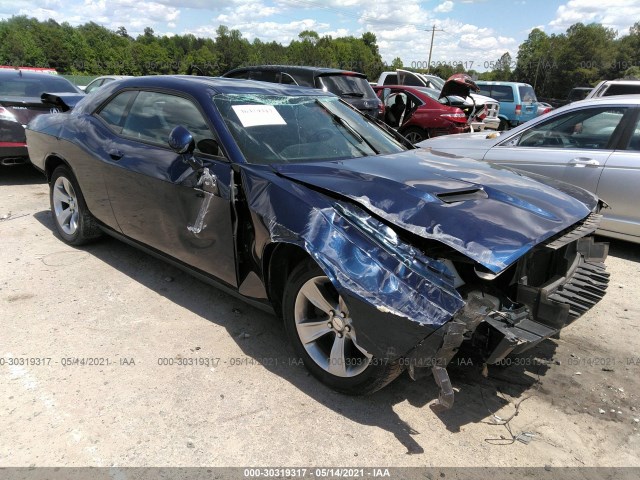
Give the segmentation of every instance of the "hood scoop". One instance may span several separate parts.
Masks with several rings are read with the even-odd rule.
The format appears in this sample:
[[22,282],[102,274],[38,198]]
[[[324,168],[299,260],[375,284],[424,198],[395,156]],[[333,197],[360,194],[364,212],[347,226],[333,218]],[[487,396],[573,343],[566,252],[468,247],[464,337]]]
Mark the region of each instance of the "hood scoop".
[[476,200],[487,199],[488,195],[483,188],[475,188],[471,189],[466,189],[444,192],[434,194],[443,202],[449,204],[466,201],[472,200]]

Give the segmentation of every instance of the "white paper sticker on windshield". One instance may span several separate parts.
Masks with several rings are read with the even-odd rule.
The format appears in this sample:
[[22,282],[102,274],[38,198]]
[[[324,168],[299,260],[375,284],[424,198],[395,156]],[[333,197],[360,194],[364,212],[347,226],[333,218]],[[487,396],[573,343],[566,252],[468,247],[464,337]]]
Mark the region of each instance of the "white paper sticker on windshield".
[[287,124],[273,105],[234,105],[232,107],[244,127],[248,127],[266,125],[285,125]]

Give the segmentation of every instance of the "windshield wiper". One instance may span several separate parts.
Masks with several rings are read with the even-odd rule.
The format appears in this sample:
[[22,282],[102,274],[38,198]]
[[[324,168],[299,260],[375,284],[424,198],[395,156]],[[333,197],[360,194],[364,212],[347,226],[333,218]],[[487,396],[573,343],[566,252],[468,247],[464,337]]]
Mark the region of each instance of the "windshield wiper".
[[409,149],[414,149],[419,148],[414,145],[405,137],[396,130],[391,127],[382,121],[368,113],[363,112],[365,118],[390,134],[403,145]]
[[365,94],[361,92],[344,92],[339,95],[342,97],[356,97],[360,98],[364,97]]
[[379,154],[380,152],[374,148],[374,146],[364,137],[351,125],[342,117],[332,111],[317,98],[315,102],[331,116],[334,122],[338,124],[344,128],[360,143],[365,143],[375,154]]

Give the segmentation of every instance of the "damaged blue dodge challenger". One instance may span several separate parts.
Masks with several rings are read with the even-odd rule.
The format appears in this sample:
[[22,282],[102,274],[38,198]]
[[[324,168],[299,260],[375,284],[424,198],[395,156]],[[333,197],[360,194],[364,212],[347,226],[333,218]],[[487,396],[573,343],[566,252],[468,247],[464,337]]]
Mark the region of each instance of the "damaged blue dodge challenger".
[[312,89],[243,80],[179,76],[136,77],[114,82],[81,100],[70,113],[38,116],[26,129],[30,161],[47,175],[55,228],[65,242],[77,246],[106,233],[163,258],[201,278],[281,316],[294,349],[314,376],[337,391],[353,394],[373,393],[395,379],[406,367],[413,378],[420,367],[432,373],[440,389],[439,403],[451,408],[454,393],[445,367],[465,341],[491,364],[532,347],[577,319],[603,297],[609,279],[604,264],[609,245],[593,241],[603,204],[589,192],[548,178],[525,176],[506,169],[413,146],[400,135],[331,94]]

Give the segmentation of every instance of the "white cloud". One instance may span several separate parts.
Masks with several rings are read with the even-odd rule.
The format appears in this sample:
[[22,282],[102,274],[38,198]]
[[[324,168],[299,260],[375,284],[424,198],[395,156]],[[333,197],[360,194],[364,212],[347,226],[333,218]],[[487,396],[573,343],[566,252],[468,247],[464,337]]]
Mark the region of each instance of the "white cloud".
[[[519,42],[507,35],[500,35],[500,27],[492,14],[487,21],[494,29],[479,25],[466,24],[455,19],[455,14],[450,13],[462,3],[483,3],[489,7],[487,0],[440,0],[428,3],[423,0],[406,0],[400,3],[396,0],[262,0],[21,0],[19,8],[15,6],[15,0],[0,0],[0,19],[7,10],[11,16],[21,9],[28,15],[43,19],[51,17],[60,22],[67,21],[74,26],[92,21],[114,30],[123,25],[132,36],[140,35],[145,27],[151,27],[159,34],[185,33],[214,38],[220,23],[239,31],[250,41],[258,37],[263,41],[274,41],[286,45],[304,30],[313,30],[322,35],[337,37],[350,35],[359,36],[366,31],[375,33],[384,62],[390,63],[395,57],[400,57],[407,66],[416,61],[426,62],[428,58],[432,24],[436,26],[432,62],[463,63],[466,68],[484,69],[484,62],[494,61],[507,51],[515,58]],[[573,9],[575,4],[595,4],[595,0],[561,0]],[[610,0],[618,4],[630,4],[633,0]],[[609,9],[607,14],[614,15],[614,9]],[[604,12],[606,7],[599,7],[598,12]],[[558,19],[564,10],[558,9]]]
[[249,2],[225,8],[225,13],[221,14],[216,17],[216,21],[226,25],[246,22],[256,18],[263,18],[268,17],[280,12],[279,8],[271,6],[267,6],[260,1],[255,2]]
[[542,30],[540,31],[545,31],[546,26],[544,25],[538,25],[533,27],[532,27],[525,30],[524,32],[527,36],[535,29]]
[[454,4],[452,1],[448,0],[437,6],[434,10],[434,12],[443,13],[447,13],[452,11],[453,9]]
[[275,3],[279,5],[299,9],[325,7],[351,7],[368,5],[372,2],[369,0],[274,0]]
[[398,9],[398,2],[394,0],[382,0],[373,5],[369,4],[368,8],[365,8],[360,17],[359,22],[366,25],[370,30],[377,34],[377,29],[387,27],[394,24],[400,27],[413,24],[416,25],[424,25],[430,23],[428,11],[422,9],[418,0],[408,0],[402,3],[402,7]]
[[[406,0],[400,10],[396,0],[383,0],[363,11],[359,21],[363,26],[363,30],[374,32],[378,40],[378,46],[384,61],[388,63],[399,56],[407,67],[413,62],[422,62],[426,65],[428,60],[432,26],[436,27],[431,62],[463,63],[468,68],[484,69],[483,62],[499,58],[506,50],[513,54],[517,49],[517,42],[513,38],[499,35],[492,29],[463,23],[447,18],[443,20],[433,18],[429,11],[423,10],[420,0]],[[449,10],[453,8],[453,2],[446,1],[440,3],[433,12]]]
[[[271,22],[247,22],[230,25],[226,25],[231,29],[236,29],[240,31],[243,37],[251,41],[256,38],[266,42],[275,41],[284,45],[288,45],[292,39],[298,39],[298,34],[304,30],[313,30],[317,32],[322,36],[329,28],[329,24],[325,23],[320,23],[313,19],[304,19],[285,23]],[[218,25],[207,25],[185,33],[192,33],[197,36],[203,36],[215,38]]]
[[[23,2],[21,8],[16,11],[14,7],[12,14],[25,15],[43,20],[52,18],[58,22],[68,22],[73,25],[83,24],[91,21],[113,30],[121,26],[125,26],[131,35],[141,34],[145,27],[175,28],[180,16],[180,9],[168,5],[166,0],[83,0],[74,5],[58,0],[31,0]],[[0,13],[2,9],[4,2],[0,0]]]
[[54,10],[45,8],[37,8],[33,9],[22,9],[18,11],[18,15],[25,15],[29,17],[34,17],[41,21],[45,21],[51,18],[55,19],[55,18],[59,16],[58,12]]
[[609,0],[605,2],[601,0],[571,0],[564,4],[558,7],[555,18],[548,25],[557,31],[563,31],[572,25],[579,22],[586,24],[594,22],[601,23],[606,27],[618,30],[620,34],[626,34],[628,30],[640,17],[640,3],[636,0]]

